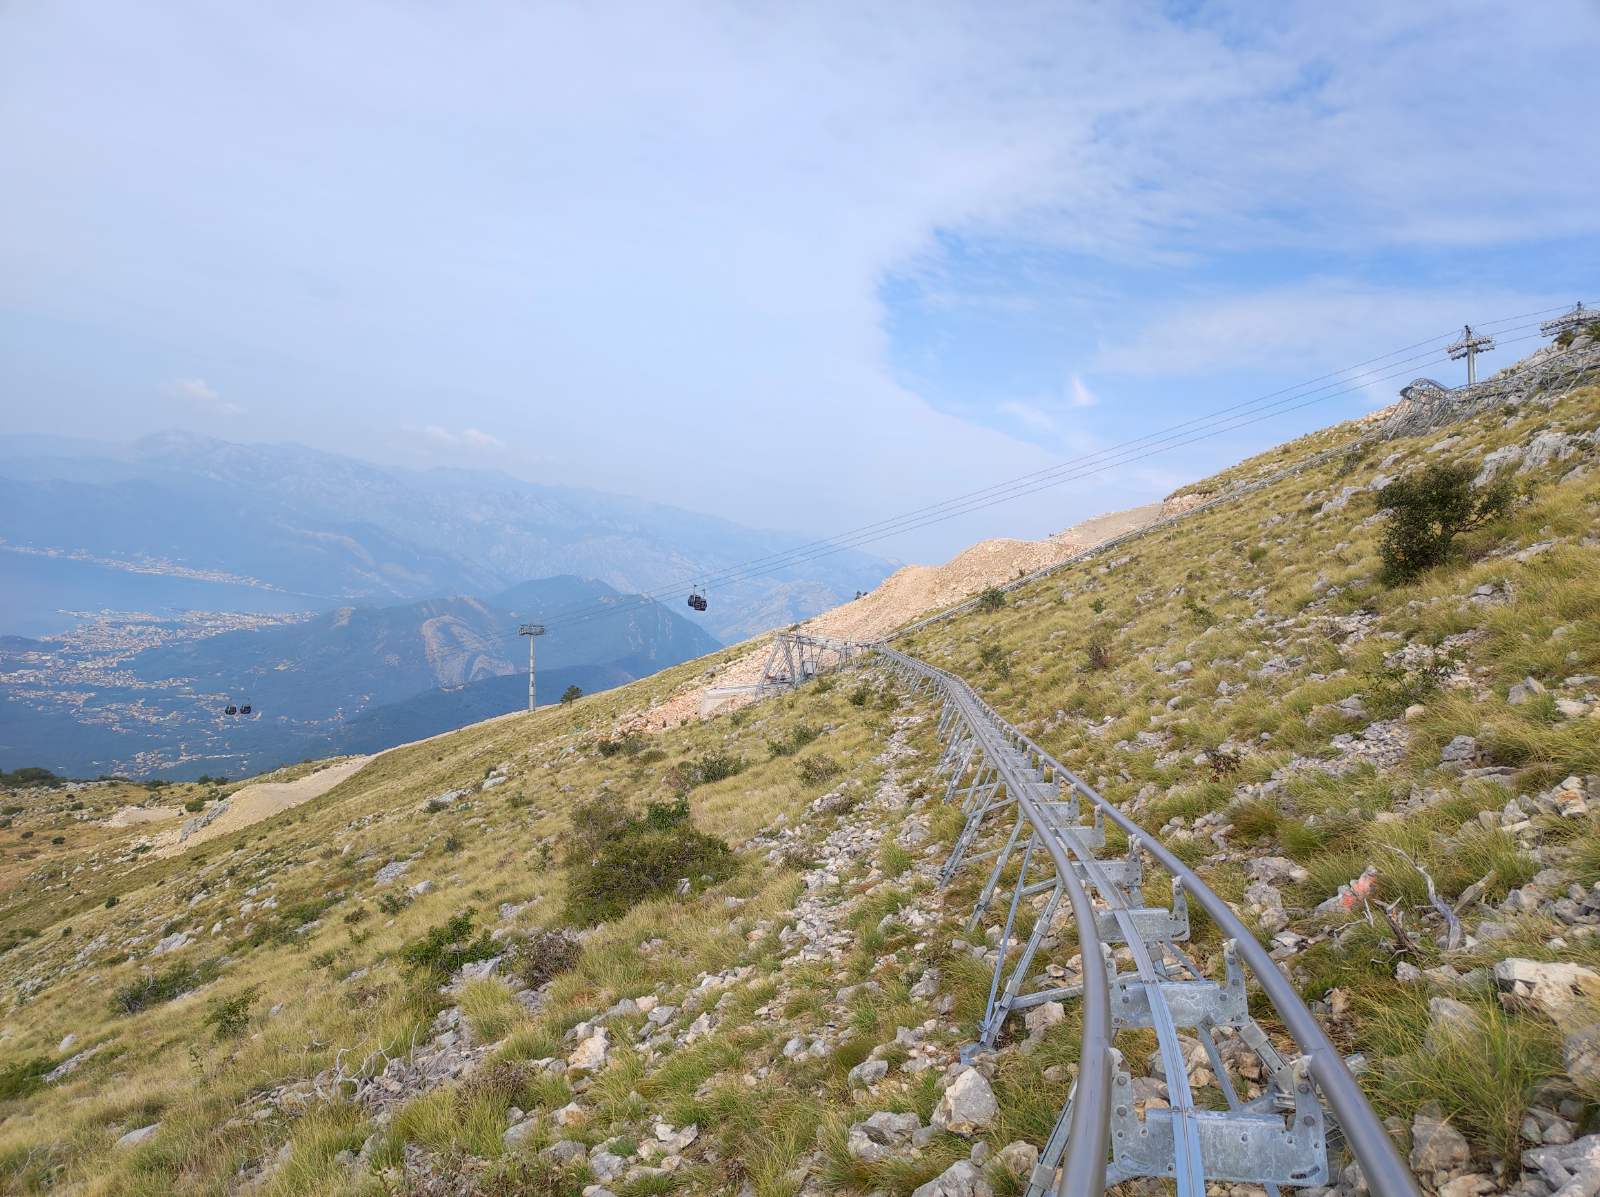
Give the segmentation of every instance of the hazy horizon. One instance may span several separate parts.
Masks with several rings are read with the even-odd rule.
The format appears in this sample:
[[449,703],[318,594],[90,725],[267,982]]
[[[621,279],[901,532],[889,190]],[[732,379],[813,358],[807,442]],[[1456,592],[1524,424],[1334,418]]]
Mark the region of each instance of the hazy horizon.
[[[0,13],[0,267],[0,431],[131,439],[169,426],[243,443],[295,442],[392,466],[477,468],[682,506],[757,526],[825,536],[1067,459],[1331,372],[1463,324],[1597,298],[1600,151],[1580,83],[1600,46],[1600,16],[1581,0],[1518,8],[1475,3],[1431,9],[946,4],[765,11],[728,3],[428,10],[374,1],[329,9],[245,10],[177,2],[126,10],[69,2]],[[1097,513],[1146,501],[1300,431],[1371,410],[1411,376],[1338,385],[1305,409],[873,547],[894,559],[938,560],[984,535],[1040,536]],[[1506,336],[1488,371],[1537,346]],[[1459,365],[1415,369],[1458,383]]]

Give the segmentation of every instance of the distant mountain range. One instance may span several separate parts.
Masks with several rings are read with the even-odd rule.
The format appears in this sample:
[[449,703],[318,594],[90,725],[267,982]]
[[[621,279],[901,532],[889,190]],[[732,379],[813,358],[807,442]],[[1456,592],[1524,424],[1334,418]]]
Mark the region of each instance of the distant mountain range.
[[[0,631],[35,636],[63,628],[62,610],[187,608],[270,612],[325,610],[351,603],[392,603],[451,594],[493,594],[526,578],[571,574],[597,579],[622,592],[686,591],[685,580],[789,550],[810,537],[744,528],[735,522],[663,505],[569,487],[542,486],[492,472],[397,469],[294,445],[246,445],[168,432],[125,445],[42,437],[0,437]],[[714,589],[702,626],[725,644],[810,616],[873,586],[892,570],[891,563],[851,550]]]
[[[166,644],[125,656],[16,637],[0,637],[0,768],[37,764],[67,776],[247,774],[313,756],[378,750],[522,707],[526,704],[526,645],[516,628],[548,611],[583,610],[583,618],[552,622],[538,645],[540,702],[555,702],[569,684],[594,693],[716,650],[719,644],[696,624],[659,604],[591,579],[563,576],[526,582],[483,599],[455,597],[384,607],[341,607],[304,620]],[[225,706],[247,703],[254,709],[248,718],[226,715]]]

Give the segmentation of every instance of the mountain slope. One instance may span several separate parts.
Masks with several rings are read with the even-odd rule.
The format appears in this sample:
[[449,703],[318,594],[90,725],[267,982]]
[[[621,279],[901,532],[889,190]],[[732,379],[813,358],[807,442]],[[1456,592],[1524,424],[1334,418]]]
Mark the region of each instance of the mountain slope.
[[[79,575],[92,568],[100,598],[81,576],[71,578],[72,606],[113,607],[128,584],[127,564],[217,572],[231,602],[250,602],[253,584],[265,609],[282,610],[280,590],[301,597],[301,608],[322,609],[352,600],[388,602],[454,593],[486,594],[527,577],[571,573],[595,577],[624,592],[687,591],[687,579],[781,552],[812,537],[755,530],[688,510],[573,488],[537,485],[492,472],[397,470],[292,445],[242,445],[167,433],[123,447],[50,445],[51,455],[31,457],[0,437],[0,493],[0,541],[99,559],[76,564]],[[876,583],[891,567],[874,557],[851,551],[719,588],[704,624],[719,639],[732,640],[812,614]],[[52,577],[34,583],[43,594],[7,603],[11,629],[35,634],[61,603],[50,605]],[[0,572],[14,567],[14,553],[0,553]]]
[[[0,691],[0,766],[41,765],[68,776],[241,774],[324,753],[379,750],[525,705],[526,641],[515,635],[519,624],[561,612],[586,610],[586,619],[552,623],[539,645],[541,695],[553,702],[569,683],[590,691],[621,684],[716,649],[716,641],[685,617],[591,579],[566,576],[523,583],[488,599],[457,597],[389,607],[345,607],[307,619],[210,635],[97,662],[91,685],[58,667],[51,687],[28,680],[38,656],[70,656],[60,647],[20,640],[0,652],[6,685]],[[229,717],[224,707],[250,703],[251,717]]]
[[[0,935],[6,935],[8,1086],[0,1102],[0,1176],[15,1189],[98,1195],[180,1191],[334,1195],[631,1192],[908,1194],[943,1175],[945,1191],[1017,1191],[1072,1086],[1079,1035],[1077,1000],[1009,1024],[995,1051],[960,1062],[987,999],[991,953],[1005,941],[1005,901],[967,931],[981,868],[939,886],[940,867],[963,821],[937,768],[937,709],[868,665],[739,712],[619,743],[614,727],[694,681],[725,652],[562,708],[509,717],[388,754],[295,812],[171,861],[142,863],[138,828],[106,825],[125,788],[25,792],[0,840]],[[1600,1149],[1594,1130],[1600,801],[1599,387],[1555,402],[1501,407],[1428,435],[1375,443],[1347,424],[1279,448],[1196,488],[1219,495],[1240,477],[1267,483],[914,634],[901,647],[969,679],[990,703],[1131,812],[1251,920],[1340,1048],[1366,1055],[1361,1082],[1434,1192],[1550,1194]],[[1379,581],[1380,481],[1446,459],[1510,475],[1523,492],[1512,510],[1462,537],[1454,559],[1403,586]],[[606,880],[627,895],[666,846],[680,796],[698,828],[737,849],[736,869],[668,874],[664,889],[560,949],[539,933],[566,925],[572,898],[624,813],[661,803]],[[1070,918],[1049,925],[1028,990],[1072,984],[1081,963]],[[1118,1036],[1142,1103],[1166,1101],[1147,1031]],[[1215,928],[1196,914],[1189,953],[1215,977],[1226,953]],[[1199,1106],[1225,1100],[1204,1051],[1185,1053]],[[1244,1101],[1265,1092],[1222,1032],[1222,1062]],[[1464,924],[1454,943],[1417,864]],[[1039,905],[1022,903],[1012,937],[1027,936]],[[1355,1194],[1335,1158],[1333,1193]]]

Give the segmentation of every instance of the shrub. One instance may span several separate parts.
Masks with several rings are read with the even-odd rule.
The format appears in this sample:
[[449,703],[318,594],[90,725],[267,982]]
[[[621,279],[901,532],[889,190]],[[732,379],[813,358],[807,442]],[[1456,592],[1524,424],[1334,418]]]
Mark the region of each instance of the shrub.
[[1009,678],[1010,674],[1009,660],[1005,652],[999,645],[991,643],[984,646],[979,653],[980,662],[992,670],[1002,679]]
[[561,705],[568,705],[575,701],[583,695],[582,689],[574,684],[570,684],[565,689],[560,698]]
[[40,767],[23,767],[10,771],[0,770],[0,786],[9,789],[36,786],[43,786],[54,788],[62,784],[63,780],[48,770]]
[[685,793],[699,785],[711,783],[733,777],[744,770],[746,763],[743,757],[720,751],[705,753],[693,762],[685,764],[674,771],[675,776],[671,780],[680,794]]
[[411,902],[409,894],[392,891],[381,894],[376,900],[376,904],[381,913],[390,917],[394,917],[404,910]]
[[1096,596],[1091,600],[1089,605],[1091,612],[1098,615],[1104,612],[1105,608],[1105,603],[1102,597]]
[[866,683],[862,683],[848,695],[848,700],[851,705],[859,707],[865,706],[871,694],[870,688]]
[[643,816],[633,817],[613,807],[596,823],[585,816],[603,804],[590,802],[575,809],[568,860],[569,874],[566,915],[574,923],[590,924],[615,918],[640,902],[672,893],[685,878],[691,888],[731,876],[737,863],[728,844],[693,827],[685,798],[673,803],[650,803]]
[[405,945],[398,952],[403,963],[414,972],[430,974],[441,978],[451,975],[464,964],[486,959],[497,954],[498,949],[486,929],[473,939],[474,913],[470,908],[458,913],[442,924],[432,927],[419,939]]
[[137,980],[117,990],[112,998],[111,1006],[113,1013],[132,1014],[169,1001],[214,979],[221,971],[215,960],[198,963],[188,962],[176,963],[159,972],[146,972]]
[[644,746],[644,740],[636,734],[630,733],[616,738],[602,740],[597,743],[597,748],[601,756],[608,758],[620,755],[632,757],[640,753]]
[[1103,640],[1092,640],[1085,648],[1087,668],[1092,671],[1101,671],[1109,668],[1111,664],[1111,656],[1109,648]]
[[587,1173],[575,1167],[562,1167],[552,1160],[538,1156],[508,1155],[491,1164],[479,1179],[475,1192],[505,1197],[579,1197],[585,1186]]
[[980,592],[976,601],[979,609],[986,612],[996,612],[1006,605],[1006,594],[999,586],[990,585]]
[[119,900],[117,895],[110,895],[105,900],[104,907],[108,909],[115,907],[118,903]]
[[202,1024],[212,1028],[217,1039],[234,1038],[241,1034],[247,1026],[251,1009],[257,997],[257,987],[252,985],[230,997],[217,996],[210,999]]
[[815,741],[821,734],[820,729],[804,724],[795,727],[785,734],[768,741],[769,752],[773,758],[793,755],[800,749]]
[[821,753],[817,753],[799,760],[797,764],[797,775],[802,783],[808,785],[819,785],[843,772],[843,767],[831,757]]
[[537,988],[555,977],[576,967],[582,952],[582,945],[575,937],[565,932],[538,930],[524,938],[514,941],[507,951],[505,964],[506,970],[518,977],[529,988]]
[[1183,598],[1182,604],[1185,612],[1192,622],[1202,628],[1208,628],[1214,626],[1217,621],[1215,613],[1208,607],[1202,604],[1191,594],[1186,592]]
[[1374,673],[1368,688],[1366,704],[1374,718],[1388,718],[1401,713],[1409,706],[1423,701],[1437,691],[1444,677],[1451,671],[1450,662],[1442,662],[1409,671],[1399,665],[1385,666]]
[[1464,463],[1440,464],[1416,471],[1386,485],[1378,494],[1378,505],[1389,512],[1380,547],[1382,581],[1391,586],[1411,581],[1449,559],[1455,536],[1474,530],[1508,511],[1514,492],[1509,479],[1475,487],[1472,468]]
[[0,1066],[0,1101],[9,1100],[25,1097],[42,1087],[44,1076],[56,1067],[58,1061],[46,1056],[39,1056]]

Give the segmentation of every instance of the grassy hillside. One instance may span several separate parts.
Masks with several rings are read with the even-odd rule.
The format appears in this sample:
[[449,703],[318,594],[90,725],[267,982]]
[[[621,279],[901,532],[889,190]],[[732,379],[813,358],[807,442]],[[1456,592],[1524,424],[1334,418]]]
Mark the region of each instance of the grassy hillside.
[[[869,668],[814,683],[796,694],[647,738],[612,740],[615,720],[699,676],[704,660],[568,707],[475,727],[388,755],[305,807],[171,861],[34,857],[28,869],[58,872],[6,950],[0,1057],[0,1187],[27,1193],[497,1194],[696,1193],[907,1192],[969,1158],[998,1193],[1012,1192],[1065,1097],[1075,1060],[1075,1011],[1011,1027],[1001,1049],[974,1061],[996,1109],[951,1113],[956,1053],[983,1007],[992,934],[961,934],[978,877],[939,891],[934,878],[961,819],[930,794],[934,713]],[[1509,957],[1600,966],[1592,888],[1600,879],[1600,717],[1600,477],[1593,469],[1600,389],[1561,403],[1492,413],[1425,438],[1377,444],[1327,462],[1012,593],[1003,605],[923,629],[904,648],[969,678],[994,705],[1175,845],[1251,917],[1340,1043],[1370,1060],[1363,1081],[1398,1130],[1431,1133],[1430,1173],[1514,1179],[1531,1136],[1554,1146],[1589,1126],[1600,1072],[1582,1050],[1587,998],[1497,991],[1492,967]],[[1438,460],[1472,460],[1543,438],[1563,456],[1522,473],[1511,512],[1460,539],[1459,558],[1402,587],[1379,583],[1377,481]],[[24,830],[63,819],[61,793],[26,791],[0,845],[10,866]],[[1229,473],[1246,478],[1354,439],[1349,425],[1297,441]],[[1336,898],[1370,867],[1369,901],[1390,902],[1403,936]],[[1075,942],[1063,919],[1039,968],[1070,975]],[[1465,924],[1454,949],[1410,858]],[[1131,1033],[1118,1042],[1138,1073],[1150,1046]],[[1195,952],[1209,961],[1221,946],[1197,917]],[[589,915],[664,889],[596,927]],[[578,949],[542,933],[573,929]]]

